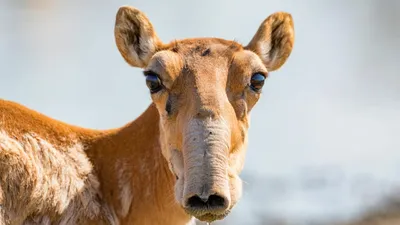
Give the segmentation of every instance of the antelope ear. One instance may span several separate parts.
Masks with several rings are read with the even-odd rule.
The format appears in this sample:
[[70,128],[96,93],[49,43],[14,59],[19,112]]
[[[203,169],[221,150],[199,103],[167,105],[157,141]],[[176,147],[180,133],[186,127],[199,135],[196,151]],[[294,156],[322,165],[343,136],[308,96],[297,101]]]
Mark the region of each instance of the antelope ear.
[[294,43],[294,26],[292,18],[290,14],[283,12],[278,12],[271,15],[263,21],[263,22],[249,44],[244,48],[254,52],[259,55],[265,65],[269,71],[273,71],[278,69],[285,63],[292,51]]
[[123,58],[132,66],[142,68],[146,66],[153,55],[161,46],[162,44],[153,28],[151,23],[144,13],[134,7],[126,6],[122,6],[118,11],[116,15],[115,29],[114,30],[116,44]]

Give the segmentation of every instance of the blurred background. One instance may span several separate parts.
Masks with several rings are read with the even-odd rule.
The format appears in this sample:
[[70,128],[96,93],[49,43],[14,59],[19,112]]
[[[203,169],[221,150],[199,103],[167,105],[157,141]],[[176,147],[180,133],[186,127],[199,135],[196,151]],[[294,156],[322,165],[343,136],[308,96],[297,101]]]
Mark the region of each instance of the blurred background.
[[244,196],[226,220],[212,224],[263,224],[267,225],[296,224],[321,224],[327,222],[353,220],[392,201],[391,206],[396,205],[396,193],[400,191],[400,1],[358,0],[306,0],[302,1],[262,0],[233,1],[221,0],[185,1],[181,0],[159,1],[131,0],[98,1],[22,0],[0,0],[0,98],[16,101],[57,119],[85,127],[103,129],[121,126],[134,119],[146,109],[151,100],[140,69],[131,68],[124,62],[115,45],[113,33],[116,12],[121,5],[133,5],[146,13],[164,42],[180,38],[210,36],[236,40],[243,44],[248,43],[263,20],[275,11],[289,11],[294,18],[296,35],[295,47],[288,61],[279,71],[272,73],[264,89],[264,95],[252,112],[248,152],[243,173]]

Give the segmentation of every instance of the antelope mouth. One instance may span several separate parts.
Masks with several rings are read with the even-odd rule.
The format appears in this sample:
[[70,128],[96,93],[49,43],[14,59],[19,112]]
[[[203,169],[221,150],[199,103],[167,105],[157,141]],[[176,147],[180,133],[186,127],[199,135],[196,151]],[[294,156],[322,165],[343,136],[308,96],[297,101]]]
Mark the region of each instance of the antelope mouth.
[[203,213],[193,213],[192,211],[188,211],[187,209],[184,210],[190,215],[203,222],[207,222],[210,223],[217,220],[221,220],[228,216],[230,212],[230,210],[228,210],[220,214],[216,214],[207,212]]

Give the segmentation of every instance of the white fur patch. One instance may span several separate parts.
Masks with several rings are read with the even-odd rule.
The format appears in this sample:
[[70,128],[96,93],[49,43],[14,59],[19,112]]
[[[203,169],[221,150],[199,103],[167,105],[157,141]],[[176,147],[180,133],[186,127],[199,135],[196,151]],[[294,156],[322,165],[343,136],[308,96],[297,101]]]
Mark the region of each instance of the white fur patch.
[[[270,53],[271,49],[271,45],[270,40],[265,40],[263,41],[258,43],[259,51],[262,54],[260,54],[263,61],[265,63],[268,65],[274,65],[276,58],[276,50],[274,54],[275,55],[271,55]],[[269,68],[268,68],[266,69],[271,69]]]
[[193,216],[191,219],[186,225],[196,225],[196,220]]
[[[144,67],[145,67],[147,63],[155,51],[155,44],[152,37],[146,36],[144,37],[140,37],[140,46],[139,46],[142,55],[140,55],[135,51],[135,47],[132,45],[131,45],[128,47],[130,56],[131,58],[130,60],[138,64],[139,66]],[[148,53],[144,55],[143,54],[143,53]]]
[[123,160],[117,160],[115,165],[117,173],[118,180],[119,196],[121,207],[119,211],[118,209],[118,213],[121,217],[125,217],[128,215],[130,207],[132,202],[133,196],[131,186],[132,185],[130,181],[131,181],[132,173],[129,168],[130,168],[128,164],[125,160],[121,159]]
[[[92,172],[92,166],[84,151],[82,144],[78,142],[70,146],[56,146],[52,144],[33,133],[27,133],[18,139],[9,135],[4,131],[0,130],[0,187],[3,191],[3,195],[2,209],[9,218],[10,221],[20,221],[15,224],[74,224],[92,219],[100,219],[100,217],[108,217],[110,213],[103,206],[99,189],[99,182],[96,176]],[[0,224],[5,221],[0,220]]]

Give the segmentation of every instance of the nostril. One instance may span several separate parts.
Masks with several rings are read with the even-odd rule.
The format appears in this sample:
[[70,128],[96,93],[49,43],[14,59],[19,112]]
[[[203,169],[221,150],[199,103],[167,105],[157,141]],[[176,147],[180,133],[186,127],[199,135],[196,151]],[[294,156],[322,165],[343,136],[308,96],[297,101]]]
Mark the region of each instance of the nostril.
[[209,199],[201,198],[200,197],[196,195],[191,197],[187,200],[187,203],[188,207],[193,208],[202,208],[207,206],[207,200]]
[[187,201],[187,206],[190,208],[216,208],[225,207],[226,205],[226,199],[218,195],[214,194],[215,195],[211,195],[207,198],[202,198],[197,195],[190,197]]
[[224,207],[225,205],[225,198],[222,197],[218,195],[210,195],[208,201],[208,205],[211,207]]

